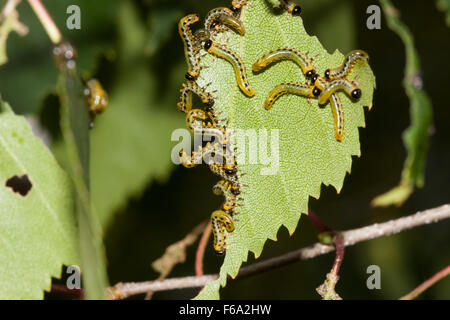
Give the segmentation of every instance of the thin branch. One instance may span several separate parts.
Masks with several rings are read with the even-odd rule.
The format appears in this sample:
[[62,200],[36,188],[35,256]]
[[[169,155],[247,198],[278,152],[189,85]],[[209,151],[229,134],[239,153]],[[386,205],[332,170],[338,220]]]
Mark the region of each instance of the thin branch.
[[207,224],[200,240],[199,243],[196,253],[195,266],[195,270],[196,276],[201,276],[204,274],[203,271],[203,265],[204,253],[209,239],[212,231],[211,223],[207,223]]
[[[442,206],[424,211],[405,217],[379,224],[377,224],[347,231],[341,232],[344,246],[350,246],[355,244],[361,242],[391,235],[426,224],[433,223],[450,218],[450,205],[448,204]],[[161,291],[177,289],[203,287],[206,283],[218,279],[218,274],[197,277],[194,276],[178,278],[174,278],[161,281],[151,281],[135,283],[119,283],[109,289],[109,297],[112,299],[120,299],[150,291]],[[236,280],[251,276],[296,262],[311,259],[326,254],[335,250],[334,246],[326,245],[320,243],[316,243],[307,247],[276,257],[241,268]]]
[[57,44],[61,42],[62,36],[60,31],[45,7],[41,2],[41,0],[28,0],[29,3],[36,15],[46,31],[49,37],[53,44]]
[[450,274],[450,265],[440,271],[420,285],[415,289],[406,295],[400,298],[400,300],[412,300],[414,299],[434,284]]

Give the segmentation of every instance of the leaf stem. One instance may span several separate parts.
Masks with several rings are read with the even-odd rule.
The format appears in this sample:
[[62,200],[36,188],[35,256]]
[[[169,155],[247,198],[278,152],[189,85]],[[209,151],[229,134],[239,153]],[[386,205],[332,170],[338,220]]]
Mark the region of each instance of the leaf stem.
[[316,288],[316,290],[321,296],[325,300],[341,300],[341,297],[335,292],[335,287],[339,279],[339,273],[340,267],[343,261],[344,255],[344,246],[342,234],[333,230],[326,225],[312,210],[309,210],[307,217],[315,226],[320,232],[330,232],[334,235],[333,240],[336,250],[336,255],[331,271],[326,275],[326,279],[323,284]]
[[71,296],[75,299],[79,300],[83,300],[84,298],[84,289],[69,289],[66,285],[62,284],[58,284],[54,283],[51,288],[51,293],[59,294],[64,295]]
[[207,223],[199,243],[196,253],[195,266],[195,270],[196,276],[202,276],[203,274],[203,263],[204,253],[212,230],[211,225],[211,223]]
[[422,293],[434,284],[450,274],[450,265],[449,265],[443,269],[424,282],[412,291],[399,299],[400,300],[412,300],[416,298]]
[[321,232],[328,232],[332,230],[327,226],[324,223],[312,210],[308,210],[308,214],[307,216],[308,218],[315,227]]
[[45,7],[41,2],[41,0],[28,0],[28,2],[46,31],[49,37],[53,44],[57,44],[61,42],[62,36],[60,31]]

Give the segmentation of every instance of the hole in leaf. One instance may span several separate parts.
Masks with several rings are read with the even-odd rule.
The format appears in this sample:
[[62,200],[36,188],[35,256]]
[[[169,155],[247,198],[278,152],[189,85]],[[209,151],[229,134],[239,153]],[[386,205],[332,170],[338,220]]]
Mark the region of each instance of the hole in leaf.
[[5,185],[7,186],[5,187],[9,187],[16,193],[18,193],[23,196],[26,196],[29,191],[32,187],[32,184],[29,179],[27,175],[22,175],[24,176],[19,177],[16,175],[7,180]]

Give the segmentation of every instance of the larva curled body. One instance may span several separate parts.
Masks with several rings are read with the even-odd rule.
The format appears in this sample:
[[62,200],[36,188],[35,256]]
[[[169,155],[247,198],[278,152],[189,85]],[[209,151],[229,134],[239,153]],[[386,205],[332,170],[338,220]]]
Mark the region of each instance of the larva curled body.
[[[200,130],[203,128],[217,128],[217,126],[215,122],[210,115],[212,115],[200,109],[191,109],[186,115],[185,124],[186,122],[186,127],[192,132],[197,131],[195,130]],[[211,121],[212,122],[205,122],[209,117]]]
[[220,149],[217,144],[206,143],[205,147],[200,146],[197,150],[198,151],[193,151],[191,156],[188,155],[185,151],[181,151],[179,156],[180,158],[180,164],[187,168],[192,168],[202,163],[203,159],[206,158],[210,157],[215,153],[219,152],[220,154]]
[[237,196],[240,194],[240,190],[238,186],[234,186],[227,181],[225,180],[220,180],[213,188],[213,193],[217,195],[222,195],[226,198],[222,205],[222,210],[232,215],[234,215],[234,210],[236,206],[237,198]]
[[246,34],[245,33],[245,28],[241,20],[235,17],[234,13],[231,9],[224,7],[220,7],[214,9],[209,12],[205,21],[204,28],[210,32],[218,31],[222,31],[224,26],[226,26],[242,35]]
[[302,10],[300,6],[290,1],[286,0],[280,0],[280,2],[281,8],[287,11],[291,14],[295,16],[297,16],[301,14]]
[[293,61],[295,63],[301,68],[303,74],[308,78],[314,78],[315,81],[316,74],[315,70],[312,64],[313,59],[308,57],[308,55],[303,53],[298,50],[290,48],[280,48],[269,52],[260,58],[253,64],[252,68],[253,72],[257,72],[262,70],[269,66],[270,64],[285,60]]
[[188,66],[188,70],[185,76],[188,81],[194,81],[198,76],[200,72],[200,67],[198,54],[199,50],[198,45],[196,39],[193,34],[190,26],[199,20],[199,16],[196,14],[191,14],[182,18],[179,22],[178,26],[178,30],[183,42],[184,46],[184,50]]
[[339,79],[328,82],[318,97],[318,104],[322,105],[326,104],[330,99],[332,94],[339,91],[343,91],[350,97],[355,100],[357,100],[360,98],[362,93],[359,84],[355,81],[351,81],[344,79]]
[[224,179],[230,180],[235,186],[237,183],[237,179],[236,174],[237,170],[235,165],[234,154],[230,151],[228,147],[216,142],[208,142],[204,147],[199,145],[197,151],[193,151],[190,157],[184,150],[179,153],[180,164],[187,168],[191,168],[203,163],[203,160],[209,166],[212,172],[220,176]]
[[360,61],[369,61],[369,55],[365,51],[361,50],[353,50],[346,54],[344,58],[344,62],[339,66],[335,68],[325,70],[325,77],[329,80],[342,79],[348,76],[353,70],[356,64]]
[[192,109],[192,104],[193,94],[196,94],[200,98],[202,102],[205,106],[205,110],[208,112],[212,112],[212,107],[214,104],[214,100],[211,95],[205,89],[201,87],[195,82],[190,81],[183,84],[182,89],[179,91],[181,92],[180,96],[180,100],[177,105],[179,110],[186,113]]
[[225,46],[212,41],[213,40],[208,40],[205,44],[205,49],[207,52],[212,54],[227,61],[232,65],[239,88],[241,89],[243,93],[250,97],[255,95],[254,91],[250,85],[248,80],[246,68],[244,63],[241,57],[236,53],[230,49]]
[[337,141],[342,141],[344,136],[344,114],[343,105],[340,98],[337,93],[333,93],[330,99],[330,103],[334,119],[334,121],[335,137]]
[[221,210],[217,210],[212,213],[211,218],[212,229],[214,241],[213,239],[213,246],[215,253],[219,255],[223,255],[226,251],[227,239],[228,233],[234,232],[234,223],[233,219],[231,215]]
[[315,98],[313,93],[314,87],[306,84],[286,83],[281,83],[272,89],[269,93],[265,101],[264,106],[266,110],[269,110],[278,99],[282,96],[286,94],[292,94],[301,96],[309,98]]

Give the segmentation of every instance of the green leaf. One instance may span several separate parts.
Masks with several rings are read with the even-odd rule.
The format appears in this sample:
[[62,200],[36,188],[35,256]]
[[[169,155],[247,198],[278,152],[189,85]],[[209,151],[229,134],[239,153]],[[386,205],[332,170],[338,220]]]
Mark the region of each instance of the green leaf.
[[411,126],[403,133],[403,140],[408,154],[404,164],[401,180],[399,186],[395,187],[391,190],[373,199],[372,205],[377,206],[384,206],[395,205],[400,206],[407,200],[416,187],[422,188],[424,184],[424,176],[430,131],[432,124],[433,111],[431,101],[429,97],[423,88],[420,65],[420,59],[414,43],[414,39],[409,29],[400,19],[400,12],[388,1],[380,0],[389,28],[396,33],[401,38],[405,45],[406,53],[406,60],[405,75],[403,83],[410,102]]
[[144,53],[147,38],[146,27],[140,20],[135,8],[130,1],[124,1],[119,14],[119,39],[120,47],[118,58],[120,76],[111,90],[109,108],[96,119],[95,127],[92,131],[92,154],[91,158],[93,203],[98,212],[103,226],[108,226],[112,219],[114,213],[125,206],[130,198],[137,196],[144,190],[153,179],[165,179],[174,167],[170,160],[171,143],[170,138],[173,130],[184,125],[184,121],[174,107],[178,94],[177,89],[171,89],[171,82],[165,79],[166,91],[170,94],[168,102],[165,95],[159,97],[165,90],[158,90],[158,80],[162,75],[151,71]]
[[101,299],[106,297],[106,290],[108,286],[106,267],[106,256],[103,244],[103,234],[97,214],[92,209],[89,189],[90,183],[89,167],[90,151],[88,106],[83,93],[84,87],[76,70],[61,67],[60,82],[58,87],[61,104],[61,127],[67,152],[71,176],[74,186],[75,192],[77,220],[79,228],[79,241],[82,264],[81,265],[86,299]]
[[[29,125],[23,117],[14,115],[9,105],[0,100],[0,217],[0,239],[2,250],[0,250],[0,299],[43,299],[43,290],[50,291],[51,277],[60,277],[62,265],[68,265],[79,264],[76,223],[74,213],[74,203],[70,179],[60,167],[50,152],[39,139],[34,136]],[[24,181],[24,174],[31,183],[31,189],[25,188],[22,194],[14,191],[18,186],[11,178],[16,176]]]
[[[346,173],[350,172],[353,155],[360,156],[360,149],[358,128],[365,125],[363,105],[371,108],[375,79],[369,65],[359,62],[350,78],[359,77],[363,94],[360,102],[354,103],[344,94],[339,94],[344,104],[345,120],[345,135],[342,143],[335,140],[333,115],[329,104],[321,109],[315,99],[310,103],[303,97],[287,95],[279,99],[271,110],[267,111],[263,106],[266,96],[272,88],[282,82],[293,82],[304,83],[305,79],[297,65],[289,61],[277,63],[263,72],[256,74],[251,73],[251,65],[260,57],[271,50],[283,47],[295,48],[303,52],[308,52],[311,57],[318,55],[314,63],[318,73],[323,74],[326,69],[342,64],[343,55],[337,51],[330,56],[316,38],[306,34],[301,17],[293,17],[286,13],[277,16],[265,0],[253,0],[241,12],[246,31],[245,37],[230,32],[223,35],[222,44],[227,40],[227,45],[242,57],[246,65],[250,83],[257,94],[252,98],[245,97],[238,88],[231,65],[224,60],[207,55],[201,63],[206,66],[201,72],[199,84],[204,85],[210,82],[209,91],[217,90],[215,108],[223,125],[228,120],[228,127],[234,129],[267,129],[270,136],[272,129],[279,129],[279,169],[276,175],[262,175],[260,170],[268,165],[243,163],[238,161],[242,191],[242,203],[236,210],[235,230],[229,238],[230,242],[220,273],[219,279],[207,284],[196,299],[219,299],[218,289],[226,284],[227,274],[235,278],[243,261],[247,260],[249,250],[258,258],[267,239],[276,240],[279,228],[284,225],[292,235],[302,213],[307,213],[309,197],[319,198],[322,184],[334,186],[340,192]],[[246,153],[239,148],[236,153]]]

